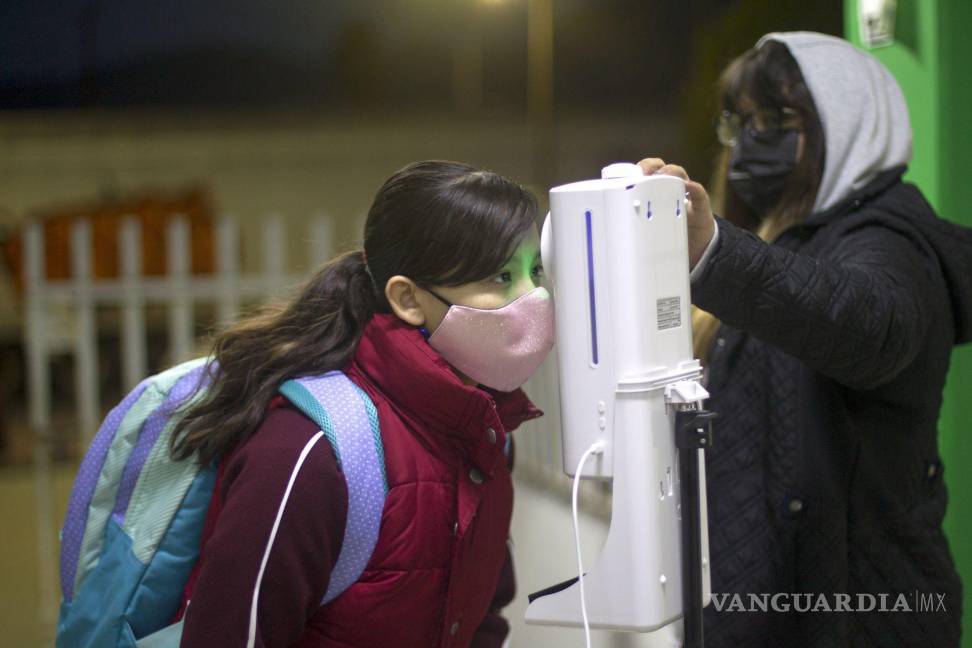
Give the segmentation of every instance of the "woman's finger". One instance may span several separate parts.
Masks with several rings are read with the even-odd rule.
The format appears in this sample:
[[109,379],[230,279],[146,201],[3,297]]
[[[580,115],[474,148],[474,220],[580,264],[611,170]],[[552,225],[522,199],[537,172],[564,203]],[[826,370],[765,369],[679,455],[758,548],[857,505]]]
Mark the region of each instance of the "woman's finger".
[[642,170],[644,175],[651,175],[661,168],[665,166],[665,162],[660,158],[644,158],[638,164]]
[[686,181],[689,181],[689,177],[685,169],[679,165],[671,164],[666,164],[655,171],[655,174],[668,175],[678,177]]
[[695,204],[699,204],[703,203],[708,204],[708,196],[704,186],[697,182],[689,180],[686,180],[686,191],[689,195],[689,199]]

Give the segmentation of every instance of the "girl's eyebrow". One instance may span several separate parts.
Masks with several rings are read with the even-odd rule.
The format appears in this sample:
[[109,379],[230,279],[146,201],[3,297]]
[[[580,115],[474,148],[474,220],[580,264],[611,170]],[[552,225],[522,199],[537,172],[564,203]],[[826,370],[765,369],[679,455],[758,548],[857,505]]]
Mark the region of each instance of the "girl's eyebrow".
[[[522,251],[518,250],[500,267],[502,268],[506,268],[511,265],[519,265],[520,259],[527,255]],[[541,252],[539,248],[532,254],[532,263],[535,263],[541,259]]]
[[[522,252],[517,252],[503,265],[507,265],[516,261],[522,257],[527,256]],[[541,252],[538,248],[530,258],[537,261],[541,256]]]

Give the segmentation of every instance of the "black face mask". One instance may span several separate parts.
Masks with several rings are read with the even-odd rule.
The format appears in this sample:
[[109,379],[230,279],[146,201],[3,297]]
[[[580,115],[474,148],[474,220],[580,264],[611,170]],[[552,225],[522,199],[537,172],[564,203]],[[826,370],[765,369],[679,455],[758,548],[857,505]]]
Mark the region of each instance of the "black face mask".
[[729,164],[728,180],[733,189],[742,200],[758,214],[764,215],[780,201],[786,179],[795,167],[800,131],[795,129],[779,130],[770,135],[754,132],[747,127],[740,130],[738,141],[731,149]]

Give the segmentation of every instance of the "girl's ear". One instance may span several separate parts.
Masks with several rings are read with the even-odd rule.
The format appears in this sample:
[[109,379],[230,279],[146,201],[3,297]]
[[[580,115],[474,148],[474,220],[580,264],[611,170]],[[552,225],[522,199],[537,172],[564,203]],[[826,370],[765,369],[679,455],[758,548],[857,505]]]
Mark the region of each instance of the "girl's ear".
[[400,319],[413,326],[423,326],[427,320],[427,313],[420,302],[416,284],[410,279],[401,275],[395,275],[388,280],[385,289],[385,295],[395,315]]

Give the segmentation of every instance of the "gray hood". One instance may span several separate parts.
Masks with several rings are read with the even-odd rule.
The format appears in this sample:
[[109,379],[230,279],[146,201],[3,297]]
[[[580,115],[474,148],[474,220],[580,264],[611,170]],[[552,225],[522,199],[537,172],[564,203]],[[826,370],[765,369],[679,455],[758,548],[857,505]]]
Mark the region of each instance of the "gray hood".
[[776,40],[786,45],[799,66],[816,105],[825,135],[825,168],[813,211],[825,210],[853,192],[865,186],[883,171],[909,164],[912,152],[912,133],[905,101],[897,81],[877,59],[840,38],[812,32],[767,33],[757,44],[757,48],[768,40]]

